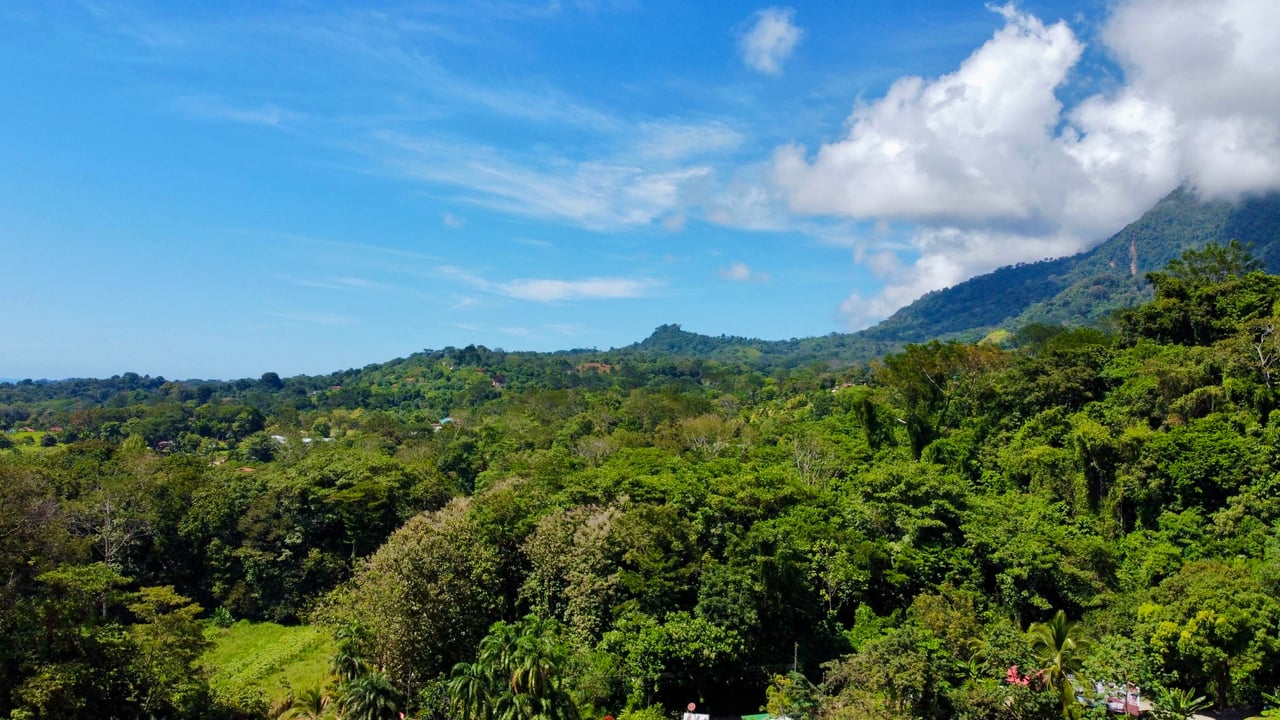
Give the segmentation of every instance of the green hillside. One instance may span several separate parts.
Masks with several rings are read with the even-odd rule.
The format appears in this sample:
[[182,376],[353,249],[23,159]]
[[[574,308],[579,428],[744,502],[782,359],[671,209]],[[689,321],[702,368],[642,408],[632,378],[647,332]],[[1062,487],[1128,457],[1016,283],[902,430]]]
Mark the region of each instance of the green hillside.
[[864,338],[886,342],[921,342],[936,338],[978,339],[997,327],[1013,330],[1029,323],[1061,325],[1092,325],[1101,321],[1117,308],[1131,307],[1152,297],[1145,273],[1158,270],[1185,251],[1212,242],[1224,244],[1233,239],[1253,245],[1254,252],[1271,272],[1280,271],[1280,195],[1248,199],[1238,204],[1200,201],[1193,192],[1184,188],[1171,193],[1141,217],[1097,247],[1074,256],[1001,268],[949,288],[929,293],[872,328],[856,334]]
[[1152,291],[1145,274],[1158,270],[1185,251],[1212,242],[1224,244],[1233,239],[1250,244],[1269,271],[1280,272],[1280,195],[1248,199],[1240,203],[1204,202],[1185,187],[1170,194],[1133,223],[1093,249],[1073,256],[1004,267],[943,290],[930,292],[873,327],[854,333],[835,333],[821,337],[775,341],[729,336],[709,336],[685,331],[677,325],[664,325],[643,341],[621,349],[625,352],[742,362],[757,367],[798,367],[810,364],[849,364],[866,362],[911,344],[936,339],[978,340],[998,329],[1012,331],[1031,323],[1067,326],[1090,326],[1105,323],[1115,310],[1134,306],[1152,298]]

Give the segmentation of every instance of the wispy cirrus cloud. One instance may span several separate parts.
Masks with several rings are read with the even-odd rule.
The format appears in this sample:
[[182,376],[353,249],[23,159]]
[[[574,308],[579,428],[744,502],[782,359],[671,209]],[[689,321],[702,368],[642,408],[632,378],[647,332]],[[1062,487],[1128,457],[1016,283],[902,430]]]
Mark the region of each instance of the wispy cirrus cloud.
[[[270,7],[239,17],[233,26],[184,16],[176,27],[199,42],[176,61],[185,63],[201,52],[219,52],[221,67],[255,67],[289,58],[291,62],[305,58],[314,73],[334,76],[332,97],[317,97],[311,89],[286,88],[288,101],[272,99],[281,88],[211,82],[204,88],[161,101],[170,109],[195,120],[287,129],[314,147],[326,149],[347,166],[353,150],[360,157],[353,170],[388,175],[429,187],[432,194],[510,214],[559,221],[594,230],[615,230],[665,221],[670,229],[681,229],[715,181],[715,166],[739,151],[748,140],[734,115],[679,117],[662,108],[640,113],[568,91],[551,78],[533,74],[481,72],[470,63],[451,62],[460,48],[520,46],[508,34],[516,21],[538,22],[565,13],[567,8],[522,9],[428,3],[391,12],[352,9],[298,12]],[[165,15],[133,9],[128,22],[141,28]],[[773,14],[757,17],[756,44],[771,25]],[[463,219],[453,212],[441,215],[445,227],[458,229]],[[507,137],[536,138],[513,147]],[[786,53],[774,47],[768,57],[780,58]],[[479,35],[460,32],[461,26],[480,30]]]
[[285,282],[302,287],[331,290],[362,289],[373,289],[383,287],[381,283],[358,277],[344,277],[324,278],[300,277],[289,275],[282,275],[278,278]]
[[302,119],[303,115],[283,108],[273,103],[266,103],[254,106],[244,106],[235,104],[217,95],[186,95],[175,98],[170,105],[178,111],[190,117],[203,120],[220,121],[271,127],[281,127]]
[[263,311],[265,315],[286,321],[327,326],[340,326],[357,324],[357,319],[351,316],[337,313],[300,311]]
[[81,0],[81,6],[105,28],[111,32],[127,37],[147,48],[159,49],[180,47],[186,43],[185,35],[172,25],[161,21],[137,10],[127,3],[117,2],[102,2],[94,0]]
[[587,299],[613,299],[642,297],[658,284],[654,281],[639,279],[605,277],[580,280],[530,279],[520,279],[500,284],[498,287],[503,294],[513,298],[546,302]]
[[699,123],[671,121],[644,122],[638,128],[639,138],[634,147],[634,152],[640,156],[664,160],[683,160],[691,157],[721,154],[736,150],[743,141],[743,135],[718,119]]
[[571,280],[540,278],[522,278],[505,281],[491,281],[473,273],[451,266],[445,266],[438,269],[442,274],[452,277],[485,292],[514,299],[548,303],[554,302],[581,300],[623,299],[644,297],[663,284],[659,281],[647,278],[601,277]]
[[710,177],[712,169],[704,165],[657,169],[598,160],[574,160],[563,157],[517,157],[491,146],[408,135],[397,131],[381,131],[374,135],[384,146],[373,151],[389,169],[411,179],[453,187],[468,192],[458,199],[506,212],[536,217],[557,219],[600,230],[648,224],[684,205],[687,190]]

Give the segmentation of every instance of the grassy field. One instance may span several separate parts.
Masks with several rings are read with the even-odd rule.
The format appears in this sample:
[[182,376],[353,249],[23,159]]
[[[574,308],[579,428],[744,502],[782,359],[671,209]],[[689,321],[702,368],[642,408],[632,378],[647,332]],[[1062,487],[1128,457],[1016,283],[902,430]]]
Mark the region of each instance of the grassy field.
[[41,441],[46,433],[43,431],[35,431],[23,432],[18,432],[6,433],[6,437],[10,440],[14,448],[24,451],[32,451],[37,452],[47,449],[41,447]]
[[327,682],[329,659],[336,649],[331,635],[326,629],[310,626],[286,627],[272,623],[252,623],[242,620],[227,628],[210,628],[205,634],[213,643],[200,662],[209,671],[211,684],[216,689],[228,690],[238,695],[256,690],[270,703],[290,695],[290,690],[299,691],[312,687],[321,687]]

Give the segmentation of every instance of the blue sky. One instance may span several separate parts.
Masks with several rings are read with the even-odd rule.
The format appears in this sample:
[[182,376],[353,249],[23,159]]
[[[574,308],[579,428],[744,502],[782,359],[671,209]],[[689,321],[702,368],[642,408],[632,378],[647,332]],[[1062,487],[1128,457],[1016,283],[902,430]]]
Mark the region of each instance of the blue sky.
[[502,2],[385,4],[105,2],[8,2],[0,11],[0,231],[5,307],[0,313],[0,378],[106,376],[131,371],[181,379],[322,373],[450,345],[542,350],[626,345],[671,321],[697,332],[779,339],[864,328],[925,292],[1007,264],[1079,251],[1108,236],[1182,181],[1216,198],[1270,190],[1280,185],[1280,51],[1272,40],[1280,13],[1263,0],[1049,0],[998,6],[956,0],[877,3]]

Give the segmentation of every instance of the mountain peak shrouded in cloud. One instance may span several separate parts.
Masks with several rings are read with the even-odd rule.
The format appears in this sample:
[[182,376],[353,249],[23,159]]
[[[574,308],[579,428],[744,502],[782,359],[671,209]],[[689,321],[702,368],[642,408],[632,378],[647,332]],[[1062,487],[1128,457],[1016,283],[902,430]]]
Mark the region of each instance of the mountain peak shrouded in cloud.
[[[1264,0],[1033,0],[990,8],[979,2],[830,3],[804,0],[775,6],[664,2],[543,5],[426,2],[384,11],[275,2],[201,8],[122,0],[110,3],[0,9],[9,32],[0,50],[0,147],[1,224],[14,239],[5,261],[22,268],[5,289],[19,303],[0,320],[0,374],[22,377],[89,375],[126,367],[167,376],[257,376],[264,370],[317,373],[400,355],[413,347],[503,343],[519,328],[520,349],[559,350],[567,326],[583,346],[615,347],[669,321],[749,337],[796,337],[867,326],[925,293],[1004,265],[1073,253],[1103,240],[1182,183],[1210,199],[1248,196],[1280,185],[1280,4]],[[177,329],[152,321],[157,302],[186,323]]]
[[1001,265],[1068,254],[1097,243],[1184,180],[1209,198],[1233,197],[1280,188],[1280,51],[1268,37],[1270,28],[1280,27],[1280,6],[1262,2],[1136,1],[1118,3],[1101,36],[1108,52],[1121,63],[1124,83],[1065,107],[1059,95],[1077,72],[1085,45],[1064,20],[1049,25],[1011,5],[997,8],[1006,24],[951,72],[933,79],[911,76],[895,81],[883,97],[856,106],[843,139],[821,145],[811,156],[801,144],[784,145],[775,151],[769,178],[793,214],[893,221],[910,225],[909,241],[916,258],[882,268],[885,287],[869,297],[855,291],[840,308],[850,327],[866,326],[914,298]]
[[782,74],[782,65],[790,56],[803,37],[803,32],[794,22],[796,11],[792,8],[769,7],[758,11],[753,15],[749,26],[740,38],[739,43],[743,60],[749,67],[764,74],[776,76]]
[[1170,153],[1176,158],[1178,168],[1202,194],[1215,199],[1234,199],[1280,188],[1280,46],[1274,37],[1280,25],[1280,4],[1258,0],[1182,0],[1172,3],[1153,0],[1130,0],[1118,6],[1103,32],[1103,40],[1125,69],[1127,84],[1115,101],[1120,108],[1126,103],[1144,104],[1157,119],[1169,118],[1172,125]]

